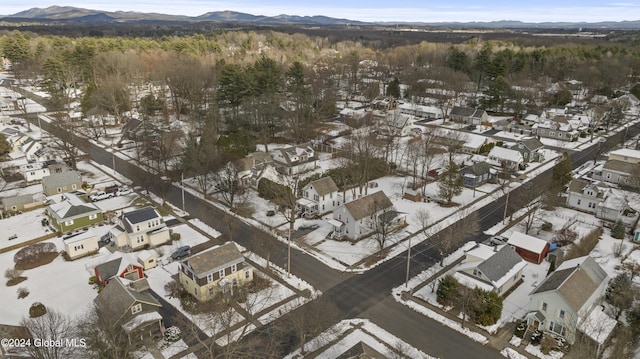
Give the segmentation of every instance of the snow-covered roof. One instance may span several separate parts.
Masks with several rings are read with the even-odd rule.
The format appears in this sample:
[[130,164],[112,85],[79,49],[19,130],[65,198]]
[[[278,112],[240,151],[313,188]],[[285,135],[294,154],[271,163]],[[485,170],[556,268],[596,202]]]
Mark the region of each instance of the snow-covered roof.
[[128,333],[145,323],[154,321],[158,321],[162,320],[162,316],[158,312],[154,311],[152,312],[144,313],[136,316],[126,323],[122,325],[122,328]]
[[151,258],[152,258],[156,257],[156,254],[155,254],[149,250],[142,250],[137,253],[137,258],[143,261],[143,262]]
[[610,155],[615,155],[625,157],[640,158],[640,151],[626,148],[621,149],[615,150],[610,152]]
[[580,323],[578,329],[598,343],[602,344],[610,335],[617,323],[617,321],[609,316],[597,307],[589,315],[585,320]]
[[483,244],[479,243],[471,249],[466,252],[466,254],[472,256],[485,260],[487,259],[496,253],[496,248]]
[[522,162],[523,158],[521,153],[517,151],[501,147],[495,147],[491,149],[491,150],[488,156],[510,161],[513,162]]
[[541,253],[547,245],[547,242],[541,239],[536,238],[523,233],[517,232],[513,232],[506,243],[535,253]]
[[91,230],[87,230],[78,234],[67,237],[63,239],[64,243],[66,244],[75,243],[93,238],[97,240],[95,233]]

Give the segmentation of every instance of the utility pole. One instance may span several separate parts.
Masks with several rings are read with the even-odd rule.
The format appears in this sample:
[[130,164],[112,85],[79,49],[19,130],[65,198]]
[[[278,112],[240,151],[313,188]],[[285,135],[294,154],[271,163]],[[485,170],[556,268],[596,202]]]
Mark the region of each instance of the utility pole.
[[409,238],[408,249],[407,259],[406,272],[405,284],[405,288],[408,288],[408,284],[410,268],[411,250],[411,240],[412,236],[410,234]]
[[115,152],[113,151],[115,151],[112,147],[112,169],[115,175],[116,172],[115,165]]
[[182,210],[185,211],[185,200],[184,183],[184,174],[182,171],[181,176],[181,181],[182,199]]

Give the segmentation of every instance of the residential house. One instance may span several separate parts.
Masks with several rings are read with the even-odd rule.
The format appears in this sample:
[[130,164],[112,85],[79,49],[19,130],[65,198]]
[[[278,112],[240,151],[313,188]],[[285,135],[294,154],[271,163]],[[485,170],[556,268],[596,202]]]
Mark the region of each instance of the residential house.
[[520,121],[522,124],[530,127],[538,123],[543,123],[547,120],[546,114],[544,111],[538,110],[531,110],[523,116],[523,117]]
[[474,153],[480,153],[484,145],[489,143],[493,143],[495,141],[488,137],[481,135],[470,133],[465,133],[462,138],[464,142],[461,149],[463,153],[473,154]]
[[303,214],[323,214],[332,211],[343,204],[343,197],[341,193],[339,193],[337,186],[331,177],[324,177],[309,183],[302,188],[302,197],[297,202],[297,203]]
[[563,262],[556,270],[549,275],[530,293],[529,312],[526,316],[528,330],[539,330],[564,338],[571,344],[575,343],[577,326],[589,315],[594,308],[601,303],[608,281],[607,273],[588,255]]
[[128,253],[114,252],[109,255],[100,258],[101,263],[94,267],[94,274],[100,287],[106,285],[115,278],[120,278],[132,281],[136,281],[144,278],[144,267]]
[[24,194],[26,195],[22,195],[0,198],[0,208],[5,211],[12,212],[28,211],[36,208],[40,208],[44,203],[43,199],[38,198],[43,195]]
[[638,164],[630,162],[617,160],[608,160],[602,165],[597,166],[592,169],[592,178],[595,180],[599,180],[610,183],[625,186],[630,186],[637,185],[638,179],[640,176],[640,169]]
[[[334,226],[334,236],[345,236],[353,240],[357,239],[374,231],[376,222],[382,220],[380,216],[384,213],[392,210],[393,204],[383,191],[378,191],[350,202],[346,203],[334,210],[333,215],[333,219],[328,222]],[[401,216],[397,216],[394,220],[401,220]],[[400,214],[394,211],[391,213]]]
[[583,179],[574,179],[569,185],[567,192],[567,197],[566,202],[567,206],[586,212],[594,214],[597,218],[613,222],[620,220],[626,225],[631,225],[638,216],[637,210],[630,207],[627,199],[630,195],[626,191],[610,188],[605,186],[599,182],[590,182]]
[[43,193],[48,196],[82,189],[82,179],[80,173],[76,171],[64,171],[60,172],[52,173],[50,175],[42,178]]
[[171,234],[162,217],[158,211],[152,207],[145,207],[140,209],[124,213],[117,218],[117,225],[111,229],[110,234],[111,239],[115,242],[115,245],[121,248],[129,248],[136,250],[148,246],[154,247],[170,241]]
[[253,268],[246,263],[244,258],[234,243],[230,242],[220,246],[211,248],[190,257],[184,260],[179,263],[179,281],[187,291],[200,301],[206,301],[214,298],[217,293],[221,292],[225,293],[233,290],[233,287],[247,283],[253,280]]
[[19,167],[20,172],[24,178],[27,183],[35,182],[40,181],[45,177],[50,175],[50,171],[46,163],[41,162],[32,163],[23,165]]
[[614,160],[619,161],[636,164],[640,164],[640,150],[637,150],[624,148],[616,150],[610,152],[608,156],[608,160]]
[[494,162],[496,166],[504,169],[516,171],[524,164],[524,159],[522,155],[519,151],[514,150],[497,146],[492,148],[488,155],[489,160]]
[[454,106],[449,115],[451,121],[460,123],[480,125],[488,120],[488,115],[486,111],[479,109],[467,107]]
[[401,114],[409,115],[421,118],[438,119],[442,119],[443,117],[442,110],[434,107],[415,104],[413,103],[400,103],[399,107]]
[[63,242],[65,246],[65,251],[70,259],[73,260],[90,254],[98,251],[99,247],[98,243],[98,239],[95,233],[91,230],[87,230],[76,234],[73,234],[63,238]]
[[472,288],[478,287],[484,290],[497,292],[499,294],[503,294],[507,292],[522,279],[522,271],[526,264],[511,246],[497,246],[493,247],[482,244],[478,244],[465,253],[465,259],[457,269],[454,275],[461,283]]
[[316,159],[314,150],[309,146],[301,145],[303,146],[297,146],[285,148],[277,150],[273,153],[273,159],[277,168],[280,173],[288,175],[294,175],[315,169],[316,165]]
[[577,140],[579,133],[568,120],[565,116],[556,116],[549,120],[543,123],[534,124],[532,127],[532,135],[540,137],[553,139],[570,142]]
[[518,255],[527,261],[538,264],[542,262],[545,259],[550,247],[548,242],[517,231],[510,234],[507,244],[513,247]]
[[469,187],[476,187],[488,182],[495,178],[495,171],[492,166],[492,165],[486,162],[478,162],[474,164],[462,168],[460,172],[461,172],[463,179],[463,185]]
[[148,290],[148,284],[146,279],[132,282],[118,278],[110,282],[97,296],[94,300],[95,305],[104,318],[110,321],[110,325],[117,331],[126,333],[130,343],[140,343],[147,338],[160,338],[164,329],[161,316],[158,311],[162,306],[151,294]]
[[542,151],[544,146],[538,139],[534,138],[525,138],[527,139],[518,140],[515,145],[511,146],[510,149],[515,150],[521,153],[523,158],[525,162],[544,162],[544,155]]
[[83,193],[75,192],[72,192],[63,194],[60,202],[52,204],[47,207],[46,212],[51,221],[52,225],[61,232],[67,232],[97,224],[103,222],[103,213],[96,205],[90,202],[86,202],[80,197]]
[[29,138],[20,146],[20,150],[24,153],[26,158],[29,162],[33,162],[37,160],[39,156],[36,156],[36,153],[43,148],[43,145],[37,140]]

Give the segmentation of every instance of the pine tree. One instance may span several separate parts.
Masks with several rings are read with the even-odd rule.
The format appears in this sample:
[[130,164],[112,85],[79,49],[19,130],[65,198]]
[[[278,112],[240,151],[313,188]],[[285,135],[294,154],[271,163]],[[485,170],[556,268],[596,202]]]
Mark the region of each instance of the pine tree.
[[619,239],[623,239],[625,236],[625,227],[622,221],[618,220],[615,224],[611,231],[611,236],[614,238]]
[[462,194],[462,186],[463,182],[461,172],[460,174],[459,168],[454,161],[450,161],[445,170],[440,177],[440,181],[438,184],[438,192],[439,196],[446,200],[449,205],[453,197]]

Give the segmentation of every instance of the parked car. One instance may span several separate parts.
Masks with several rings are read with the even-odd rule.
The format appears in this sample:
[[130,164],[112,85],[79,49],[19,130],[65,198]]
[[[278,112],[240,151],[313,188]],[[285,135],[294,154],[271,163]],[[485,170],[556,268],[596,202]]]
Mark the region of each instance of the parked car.
[[318,224],[307,224],[298,227],[299,230],[314,230],[320,227],[319,226]]
[[111,185],[113,186],[109,186],[105,187],[104,192],[110,194],[114,194],[118,191],[119,187],[118,185]]
[[119,187],[116,193],[117,196],[121,196],[129,194],[133,192],[132,189],[125,185]]
[[490,238],[489,242],[490,244],[495,246],[498,245],[503,245],[507,243],[508,240],[509,239],[503,236],[494,236]]
[[89,198],[92,202],[98,201],[110,198],[111,198],[115,195],[112,193],[107,193],[103,191],[98,191],[100,192],[96,192],[90,195]]
[[189,256],[191,251],[191,247],[189,246],[184,246],[180,247],[175,251],[171,254],[171,259],[176,260],[182,259],[183,258]]

